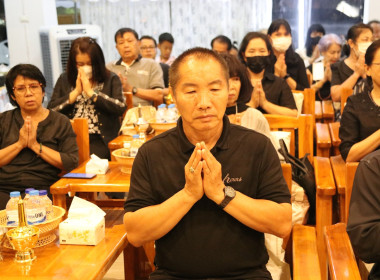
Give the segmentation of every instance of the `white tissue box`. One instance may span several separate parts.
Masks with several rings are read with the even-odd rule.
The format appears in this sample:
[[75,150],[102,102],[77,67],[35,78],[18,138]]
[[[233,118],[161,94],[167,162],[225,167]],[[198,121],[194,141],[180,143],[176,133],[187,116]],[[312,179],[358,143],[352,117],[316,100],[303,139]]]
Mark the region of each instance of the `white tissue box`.
[[87,162],[86,167],[86,173],[99,174],[104,174],[108,171],[109,163],[107,159],[101,159],[95,155],[93,155],[95,154],[91,155],[91,159]]
[[95,219],[91,217],[91,219],[85,219],[69,218],[59,224],[59,232],[60,244],[90,245],[97,245],[105,236],[105,221],[104,217],[99,217],[95,218]]

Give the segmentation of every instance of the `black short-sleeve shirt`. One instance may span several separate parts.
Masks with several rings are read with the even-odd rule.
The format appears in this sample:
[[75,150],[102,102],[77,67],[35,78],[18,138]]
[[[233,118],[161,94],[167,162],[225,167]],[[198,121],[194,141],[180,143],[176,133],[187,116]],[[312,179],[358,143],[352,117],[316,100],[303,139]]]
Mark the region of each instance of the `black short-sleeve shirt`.
[[[332,86],[336,85],[340,85],[348,79],[354,72],[343,60],[340,61],[335,63],[331,65],[332,76],[331,85]],[[359,78],[357,82],[358,82],[363,78]]]
[[[263,279],[271,279],[269,274],[264,267],[268,260],[268,256],[264,243],[264,234],[247,227],[224,211],[204,195],[191,209],[172,230],[156,242],[156,270],[150,279],[198,278],[249,279],[256,277]],[[223,122],[223,132],[217,143],[211,152],[222,165],[222,178],[225,185],[230,185],[236,190],[252,198],[271,200],[278,203],[290,203],[290,195],[282,174],[282,170],[275,150],[269,139],[260,133],[235,125],[231,125],[225,115]],[[180,118],[177,127],[153,138],[140,148],[133,165],[131,179],[131,186],[128,198],[125,204],[126,212],[135,211],[141,208],[162,203],[182,189],[185,184],[184,167],[192,154],[194,147],[188,140],[183,132],[182,121]]]
[[[284,79],[280,78],[269,72],[265,70],[264,76],[262,80],[262,86],[265,93],[266,99],[273,104],[285,107],[292,109],[297,109],[295,101],[292,92],[290,88]],[[263,113],[268,113],[260,107],[256,108]]]
[[352,95],[347,99],[347,103],[343,112],[339,132],[339,138],[341,139],[340,150],[343,159],[346,159],[350,150],[353,145],[367,138],[379,129],[380,129],[380,107],[373,102],[370,96],[370,92],[367,88],[366,92],[360,94]]

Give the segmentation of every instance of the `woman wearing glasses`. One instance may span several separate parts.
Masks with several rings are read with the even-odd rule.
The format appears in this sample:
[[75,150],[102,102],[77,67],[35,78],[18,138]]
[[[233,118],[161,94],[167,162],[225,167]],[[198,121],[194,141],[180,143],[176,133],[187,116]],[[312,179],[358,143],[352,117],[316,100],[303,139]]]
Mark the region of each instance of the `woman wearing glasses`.
[[27,188],[44,189],[49,191],[49,186],[59,179],[58,175],[63,170],[70,171],[78,165],[78,149],[76,143],[76,136],[67,117],[44,108],[42,104],[45,93],[46,80],[38,68],[29,64],[20,64],[15,66],[8,72],[5,82],[10,101],[17,108],[0,114],[0,209],[4,209],[9,197],[9,191],[23,191]]
[[104,57],[103,53],[99,45],[91,37],[80,37],[73,41],[69,55],[66,72],[60,76],[54,88],[53,94],[48,106],[50,109],[63,113],[71,119],[76,118],[83,118],[88,119],[90,139],[90,153],[95,154],[101,158],[110,159],[110,153],[108,149],[108,142],[117,137],[121,125],[120,119],[126,108],[122,95],[122,86],[119,77],[106,69]]
[[344,109],[339,132],[339,136],[341,140],[340,151],[343,158],[348,162],[359,161],[365,156],[375,150],[380,149],[380,39],[370,45],[365,54],[365,66],[367,78],[367,82],[362,93],[350,96]]

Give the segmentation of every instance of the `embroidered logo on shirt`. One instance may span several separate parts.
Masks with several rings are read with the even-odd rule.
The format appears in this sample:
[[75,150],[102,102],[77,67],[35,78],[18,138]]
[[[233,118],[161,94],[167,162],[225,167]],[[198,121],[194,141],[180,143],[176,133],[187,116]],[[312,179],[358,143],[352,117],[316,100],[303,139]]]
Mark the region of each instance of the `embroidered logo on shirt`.
[[137,74],[142,75],[148,76],[149,74],[149,72],[144,70],[137,70]]
[[228,174],[224,177],[223,182],[224,183],[240,182],[242,181],[242,178],[240,177],[235,178],[231,178],[229,173],[226,173]]

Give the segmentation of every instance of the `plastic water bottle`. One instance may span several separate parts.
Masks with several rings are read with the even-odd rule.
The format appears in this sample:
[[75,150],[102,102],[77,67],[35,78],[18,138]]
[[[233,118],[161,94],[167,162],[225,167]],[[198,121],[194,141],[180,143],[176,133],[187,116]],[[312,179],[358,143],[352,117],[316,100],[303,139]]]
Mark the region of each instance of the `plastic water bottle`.
[[38,224],[44,222],[46,219],[46,211],[45,206],[42,200],[39,195],[39,191],[38,190],[37,190],[30,191],[30,197],[27,201],[25,207],[27,222],[30,225]]
[[47,195],[47,190],[40,190],[39,193],[39,195],[45,206],[46,212],[46,219],[47,221],[52,219],[54,218],[54,214],[52,202],[48,196]]
[[156,122],[159,123],[165,123],[166,121],[166,111],[167,113],[166,105],[164,104],[160,104],[162,105],[159,105],[157,110],[156,113]]
[[17,226],[18,224],[18,202],[20,198],[21,200],[20,192],[18,191],[14,191],[10,193],[10,199],[7,203],[6,206],[7,222],[7,226]]
[[30,195],[30,191],[34,190],[34,188],[28,188],[25,190],[25,194],[24,201],[25,202],[29,199]]
[[166,115],[166,120],[168,123],[172,123],[177,121],[177,110],[175,106],[175,104],[170,104],[169,106],[168,104],[167,117]]
[[130,153],[130,157],[135,157],[137,155],[138,151],[138,150],[142,144],[139,138],[139,136],[140,135],[137,134],[133,135],[133,139],[131,143]]

